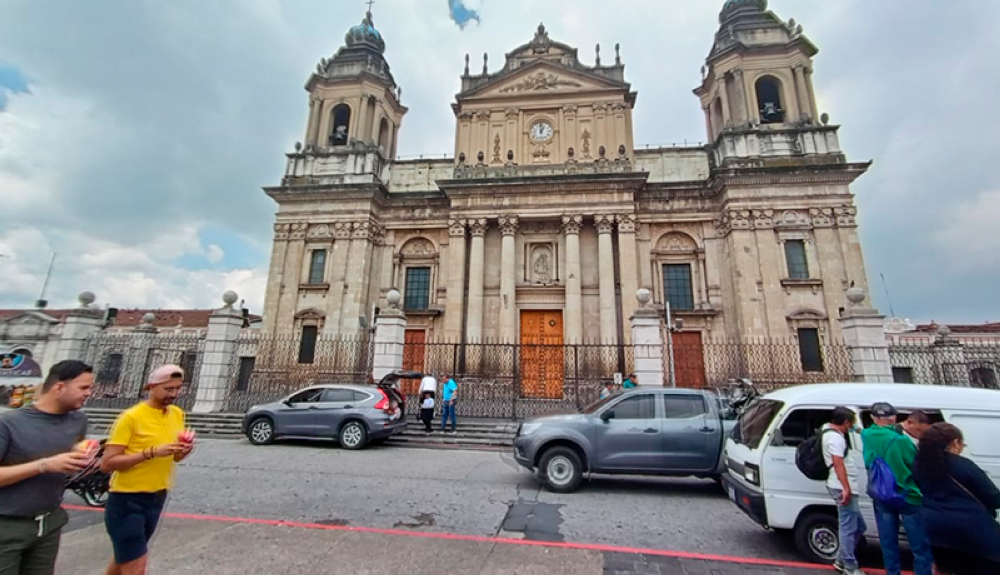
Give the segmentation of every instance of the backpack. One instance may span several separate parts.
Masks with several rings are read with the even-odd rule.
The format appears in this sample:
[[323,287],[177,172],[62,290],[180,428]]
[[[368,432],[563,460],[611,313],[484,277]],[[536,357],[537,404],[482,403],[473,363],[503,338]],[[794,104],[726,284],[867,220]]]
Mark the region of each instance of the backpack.
[[840,432],[835,429],[829,428],[815,434],[799,445],[796,449],[795,463],[800,472],[808,478],[812,480],[821,481],[825,481],[829,478],[830,468],[826,465],[823,453],[822,437],[829,432]]
[[[868,471],[868,480],[867,493],[873,500],[889,510],[897,511],[903,508],[906,503],[904,495],[899,492],[896,479],[892,470],[882,456],[876,457]],[[895,436],[884,453],[887,455],[893,444],[900,436]]]

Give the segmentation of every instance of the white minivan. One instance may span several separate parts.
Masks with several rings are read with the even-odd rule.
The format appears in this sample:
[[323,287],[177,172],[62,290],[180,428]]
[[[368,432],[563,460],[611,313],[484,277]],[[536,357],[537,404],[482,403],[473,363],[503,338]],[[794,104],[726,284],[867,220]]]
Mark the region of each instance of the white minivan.
[[[747,514],[764,528],[792,532],[797,548],[807,558],[815,562],[832,563],[839,550],[836,507],[822,482],[807,479],[795,466],[795,448],[829,421],[833,408],[843,405],[855,411],[860,427],[871,425],[870,406],[877,402],[889,402],[900,411],[900,422],[912,410],[923,410],[934,422],[947,421],[962,429],[967,446],[965,455],[987,472],[996,484],[1000,483],[1000,391],[932,385],[843,383],[799,386],[769,393],[759,398],[745,410],[727,441],[725,455],[727,470],[722,479],[730,498]],[[851,449],[846,463],[857,468],[862,509],[870,538],[877,538],[872,501],[863,493],[867,480],[862,453],[860,433],[852,431],[849,438]]]

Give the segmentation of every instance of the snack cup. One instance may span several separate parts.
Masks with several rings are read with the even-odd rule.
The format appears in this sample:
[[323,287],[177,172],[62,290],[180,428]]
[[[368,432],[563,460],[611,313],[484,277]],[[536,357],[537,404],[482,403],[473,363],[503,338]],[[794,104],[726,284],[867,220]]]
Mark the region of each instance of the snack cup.
[[196,432],[192,429],[186,429],[178,434],[178,441],[185,444],[190,445],[194,443],[196,436]]
[[78,452],[87,456],[89,461],[93,461],[99,450],[100,446],[99,441],[92,439],[85,439],[76,444],[75,449]]

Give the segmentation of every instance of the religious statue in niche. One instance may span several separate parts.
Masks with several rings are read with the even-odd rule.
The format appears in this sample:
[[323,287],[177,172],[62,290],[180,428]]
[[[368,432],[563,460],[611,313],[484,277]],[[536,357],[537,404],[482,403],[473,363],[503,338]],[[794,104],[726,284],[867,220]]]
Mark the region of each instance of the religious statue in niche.
[[552,283],[552,269],[551,265],[550,252],[548,248],[539,248],[535,250],[535,255],[532,270],[535,283],[548,284]]
[[590,150],[590,141],[591,135],[588,129],[584,129],[582,136],[582,144],[583,158],[586,160],[591,159]]

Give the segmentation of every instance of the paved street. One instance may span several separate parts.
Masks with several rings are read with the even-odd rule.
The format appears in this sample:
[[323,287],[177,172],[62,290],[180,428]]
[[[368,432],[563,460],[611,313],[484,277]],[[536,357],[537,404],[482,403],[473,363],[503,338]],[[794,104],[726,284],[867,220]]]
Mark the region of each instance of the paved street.
[[[534,478],[505,464],[497,452],[436,449],[376,448],[354,453],[329,444],[296,443],[255,448],[244,441],[205,440],[179,470],[177,484],[168,505],[168,513],[198,516],[168,518],[156,545],[159,555],[177,560],[154,563],[154,573],[210,572],[269,573],[278,559],[321,563],[335,557],[337,562],[369,558],[369,573],[399,570],[384,562],[394,558],[406,564],[405,570],[423,572],[420,548],[448,549],[427,557],[427,572],[536,572],[530,565],[576,565],[574,572],[619,573],[743,573],[742,568],[722,563],[710,570],[710,563],[685,557],[614,551],[614,547],[790,561],[799,560],[785,538],[760,529],[731,505],[712,481],[689,479],[595,479],[577,494],[559,495],[544,491]],[[60,561],[60,574],[97,572],[110,553],[99,512],[74,510]],[[497,538],[594,546],[569,548],[496,544]],[[753,573],[791,573],[795,570],[756,566]],[[427,537],[408,537],[401,533],[431,534]],[[352,566],[339,572],[365,572]],[[537,572],[563,572],[553,566]],[[307,525],[277,526],[280,521]],[[526,568],[503,571],[511,565],[522,565]],[[440,539],[444,535],[459,535],[460,539]],[[270,525],[246,520],[272,520]],[[71,495],[66,503],[80,503]]]

